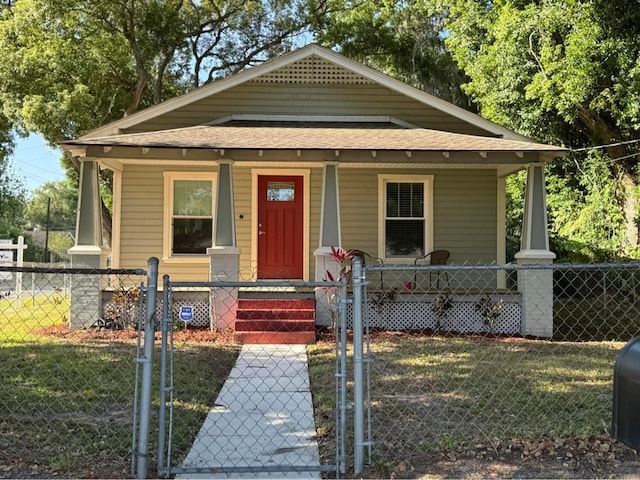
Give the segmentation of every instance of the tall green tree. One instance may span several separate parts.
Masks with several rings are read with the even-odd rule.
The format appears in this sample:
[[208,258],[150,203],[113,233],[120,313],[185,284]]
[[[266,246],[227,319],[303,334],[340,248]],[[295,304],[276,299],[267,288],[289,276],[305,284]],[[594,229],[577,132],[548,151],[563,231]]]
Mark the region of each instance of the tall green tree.
[[48,182],[34,190],[26,205],[25,216],[25,220],[33,226],[42,229],[49,227],[49,230],[60,230],[73,232],[75,229],[77,198],[77,184],[72,183],[69,179],[56,182]]
[[297,0],[210,0],[200,1],[170,0],[18,0],[13,7],[5,10],[0,21],[0,98],[3,112],[14,128],[41,133],[51,144],[72,138],[100,125],[177,95],[188,89],[216,79],[290,49],[296,37],[304,32],[314,15],[321,15],[325,5],[321,2]]
[[[292,48],[298,35],[304,34],[313,18],[322,17],[328,6],[323,0],[17,0],[0,9],[0,140],[13,134],[40,133],[52,145],[77,136],[104,124],[266,59]],[[110,233],[110,213],[104,205],[105,232]],[[109,177],[104,177],[105,186],[109,187]]]
[[24,223],[24,212],[26,201],[26,190],[22,181],[17,177],[12,168],[11,162],[7,159],[0,158],[0,238],[15,238],[21,234]]
[[[562,144],[581,150],[564,161],[564,166],[552,165],[548,173],[566,175],[569,183],[579,194],[578,205],[557,210],[557,215],[552,215],[552,231],[572,244],[588,245],[592,252],[605,247],[611,254],[622,255],[634,252],[638,244],[637,214],[638,144],[640,129],[640,15],[636,1],[609,2],[602,0],[487,1],[457,0],[440,0],[448,31],[447,44],[457,62],[469,77],[464,89],[479,105],[485,117],[539,140]],[[590,151],[587,147],[607,144],[612,147]],[[567,206],[575,199],[567,199]]]
[[444,42],[446,36],[444,23],[445,17],[436,10],[432,2],[411,0],[400,2],[393,0],[347,0],[343,8],[336,8],[317,22],[316,26],[318,42],[338,49],[347,56],[357,60],[448,101],[473,110],[474,106],[460,87],[467,80],[463,71],[458,68]]

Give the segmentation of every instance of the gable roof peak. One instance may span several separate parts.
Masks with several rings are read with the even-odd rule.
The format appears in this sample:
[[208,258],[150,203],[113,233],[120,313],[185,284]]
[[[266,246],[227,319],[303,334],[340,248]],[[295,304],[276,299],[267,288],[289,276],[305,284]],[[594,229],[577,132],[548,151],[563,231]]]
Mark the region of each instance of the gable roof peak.
[[88,139],[117,134],[128,128],[234,87],[246,83],[323,83],[378,84],[428,106],[436,109],[486,131],[490,135],[499,136],[508,139],[526,141],[532,140],[441,99],[402,82],[316,43],[312,43],[282,55],[257,66],[251,67],[236,74],[203,86],[184,94],[118,120],[83,135],[80,139]]

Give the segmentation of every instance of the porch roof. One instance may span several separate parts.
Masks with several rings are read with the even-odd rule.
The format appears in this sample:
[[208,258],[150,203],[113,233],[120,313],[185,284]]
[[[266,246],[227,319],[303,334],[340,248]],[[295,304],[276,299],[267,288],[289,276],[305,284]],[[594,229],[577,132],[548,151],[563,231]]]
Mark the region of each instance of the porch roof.
[[201,126],[140,133],[124,134],[87,139],[81,139],[64,142],[62,146],[116,146],[149,148],[232,149],[271,150],[356,150],[480,152],[528,152],[551,153],[560,156],[567,152],[565,148],[540,143],[452,133],[420,128],[386,128],[367,126],[354,126],[342,125],[338,128],[334,127],[300,126]]

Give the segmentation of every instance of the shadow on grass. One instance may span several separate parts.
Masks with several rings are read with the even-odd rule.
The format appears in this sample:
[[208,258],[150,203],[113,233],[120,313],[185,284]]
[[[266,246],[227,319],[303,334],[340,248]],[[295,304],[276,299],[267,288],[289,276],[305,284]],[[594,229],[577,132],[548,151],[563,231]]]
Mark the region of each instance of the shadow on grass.
[[[435,452],[452,451],[483,445],[491,449],[517,441],[563,440],[600,434],[610,425],[611,417],[613,363],[622,343],[596,342],[573,343],[512,339],[495,339],[427,336],[391,333],[373,336],[371,343],[371,422],[374,446],[370,476],[387,475],[398,465],[420,465],[422,470],[404,472],[403,476],[413,476],[427,473]],[[331,345],[319,345],[311,349],[310,370],[314,399],[329,398],[334,385],[324,379],[333,362]],[[327,415],[320,400],[316,405],[316,422],[324,426],[322,418]],[[330,434],[319,444],[328,453],[332,447]],[[331,426],[326,424],[326,432],[332,433]]]

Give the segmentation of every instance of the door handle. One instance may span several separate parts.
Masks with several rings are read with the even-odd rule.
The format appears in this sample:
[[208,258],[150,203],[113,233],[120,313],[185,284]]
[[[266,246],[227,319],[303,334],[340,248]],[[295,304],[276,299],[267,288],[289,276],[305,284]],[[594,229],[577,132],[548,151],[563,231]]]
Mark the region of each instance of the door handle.
[[259,230],[258,233],[258,235],[262,235],[266,234],[266,231]]

